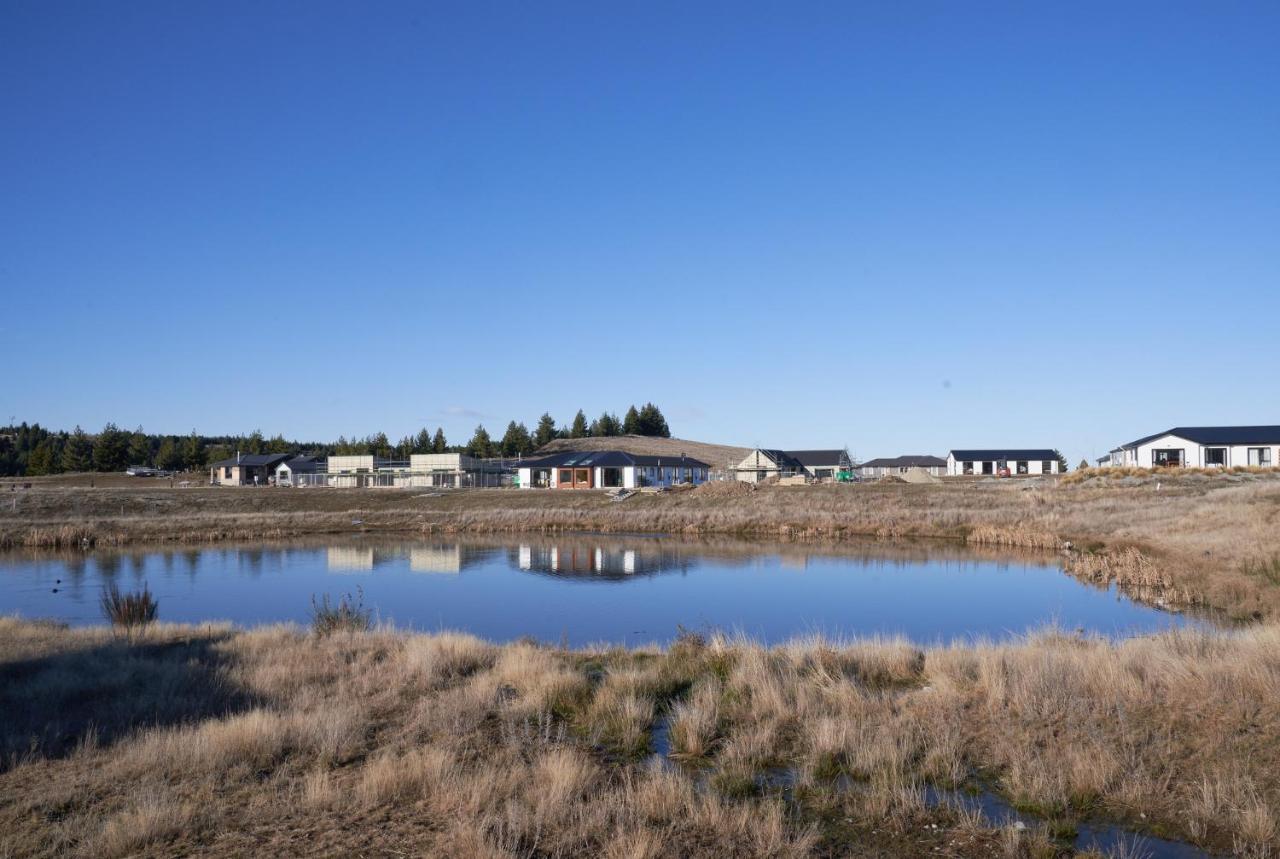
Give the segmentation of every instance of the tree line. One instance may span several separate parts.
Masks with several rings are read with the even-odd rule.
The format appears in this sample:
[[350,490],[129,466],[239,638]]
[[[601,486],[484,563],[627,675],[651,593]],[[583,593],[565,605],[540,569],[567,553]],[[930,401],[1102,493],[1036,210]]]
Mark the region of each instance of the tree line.
[[407,459],[414,453],[464,453],[478,458],[527,456],[553,440],[630,435],[670,437],[671,433],[665,417],[655,404],[648,403],[637,409],[633,404],[621,419],[607,411],[590,423],[581,409],[567,425],[559,426],[549,412],[542,415],[531,432],[523,422],[511,421],[502,437],[495,441],[481,424],[467,443],[450,445],[441,427],[432,432],[427,428],[394,442],[382,431],[362,438],[340,436],[336,442],[309,442],[285,439],[281,434],[266,438],[260,431],[238,436],[205,436],[194,430],[186,436],[148,434],[140,427],[130,431],[108,422],[100,432],[90,434],[78,426],[71,431],[53,431],[37,424],[22,424],[0,428],[0,476],[36,476],[72,472],[118,472],[136,464],[170,471],[197,470],[237,454],[302,453],[318,456],[353,454],[371,454],[390,459]]

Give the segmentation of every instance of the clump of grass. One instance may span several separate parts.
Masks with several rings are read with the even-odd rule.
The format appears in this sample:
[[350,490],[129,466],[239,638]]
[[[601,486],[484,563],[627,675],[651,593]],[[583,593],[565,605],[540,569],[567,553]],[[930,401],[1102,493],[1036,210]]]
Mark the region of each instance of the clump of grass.
[[122,628],[130,634],[156,620],[158,609],[158,604],[145,585],[141,591],[133,592],[123,592],[113,583],[104,588],[100,603],[104,616],[113,626]]
[[319,601],[312,595],[312,629],[319,637],[325,637],[338,632],[366,632],[372,627],[372,610],[364,607],[362,588],[357,587],[355,595],[345,594],[334,604],[326,592]]
[[1245,564],[1245,570],[1248,575],[1255,576],[1264,580],[1273,585],[1280,585],[1280,552],[1267,558],[1262,558],[1250,561]]

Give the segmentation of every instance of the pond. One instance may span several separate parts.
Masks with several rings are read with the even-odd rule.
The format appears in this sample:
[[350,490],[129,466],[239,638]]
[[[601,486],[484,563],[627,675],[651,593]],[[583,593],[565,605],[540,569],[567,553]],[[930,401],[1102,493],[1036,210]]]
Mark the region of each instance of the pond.
[[177,622],[228,620],[245,626],[278,621],[309,622],[312,596],[359,593],[380,620],[419,630],[459,629],[496,641],[530,637],[577,646],[595,642],[631,644],[669,641],[682,630],[722,630],[773,643],[813,633],[836,637],[902,635],[922,644],[981,638],[1004,640],[1052,623],[1064,629],[1108,636],[1138,634],[1199,621],[1140,605],[1114,590],[1087,585],[1063,573],[1056,555],[983,552],[948,544],[895,544],[879,542],[836,546],[692,541],[661,537],[576,535],[560,538],[532,537],[450,540],[392,540],[377,538],[121,552],[0,554],[0,613],[60,620],[75,625],[103,623],[98,604],[104,586],[113,582],[126,591],[147,585],[159,602],[159,619]]

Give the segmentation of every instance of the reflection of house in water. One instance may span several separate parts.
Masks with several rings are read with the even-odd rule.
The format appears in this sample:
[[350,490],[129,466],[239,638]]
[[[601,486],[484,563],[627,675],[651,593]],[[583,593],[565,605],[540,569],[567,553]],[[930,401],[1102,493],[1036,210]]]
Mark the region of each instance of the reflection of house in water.
[[570,577],[579,576],[610,580],[621,580],[637,574],[648,575],[674,570],[686,570],[690,563],[681,553],[658,545],[638,547],[610,547],[580,543],[537,545],[522,544],[513,554],[513,560],[520,570]]
[[409,549],[409,569],[415,572],[456,574],[461,571],[463,563],[462,547],[457,544],[440,544],[436,545],[412,546]]
[[352,546],[331,546],[326,549],[327,567],[332,572],[361,572],[372,571],[374,564],[374,551],[372,547]]

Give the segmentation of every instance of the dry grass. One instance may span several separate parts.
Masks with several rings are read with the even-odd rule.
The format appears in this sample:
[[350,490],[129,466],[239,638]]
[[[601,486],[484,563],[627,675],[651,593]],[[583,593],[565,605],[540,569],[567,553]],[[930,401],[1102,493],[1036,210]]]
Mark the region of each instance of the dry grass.
[[[1001,832],[970,812],[924,803],[922,786],[984,785],[1045,820],[1105,819],[1227,852],[1264,857],[1280,848],[1280,627],[1233,633],[1177,632],[1113,643],[1047,631],[1020,643],[920,649],[893,638],[848,643],[814,638],[767,649],[746,640],[684,638],[665,651],[609,649],[565,651],[527,644],[497,646],[459,634],[419,635],[380,630],[320,638],[292,626],[243,631],[154,624],[129,645],[102,629],[76,630],[3,618],[0,622],[0,711],[0,740],[9,752],[0,775],[0,854],[29,856],[220,855],[715,856],[844,855],[853,844],[870,856],[1048,856],[1065,848],[1051,837],[1070,825]],[[658,719],[668,719],[675,759],[667,768],[650,765],[647,737]]]

